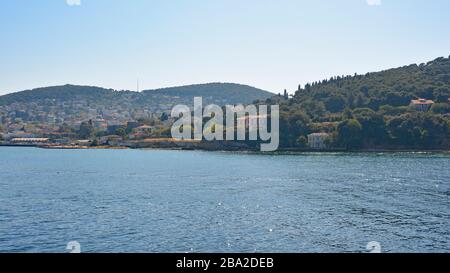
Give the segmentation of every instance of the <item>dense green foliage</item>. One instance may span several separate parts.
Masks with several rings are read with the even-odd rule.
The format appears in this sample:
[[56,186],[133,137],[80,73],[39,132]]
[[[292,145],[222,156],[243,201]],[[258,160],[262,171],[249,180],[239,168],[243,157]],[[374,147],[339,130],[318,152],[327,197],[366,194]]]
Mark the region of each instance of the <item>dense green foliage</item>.
[[[334,77],[328,80],[308,84],[303,88],[299,88],[293,98],[277,96],[265,101],[274,104],[280,104],[281,114],[280,131],[282,147],[298,147],[304,145],[304,137],[311,132],[329,132],[332,136],[331,147],[350,149],[392,148],[405,149],[446,149],[450,147],[450,125],[449,121],[450,113],[449,99],[450,95],[450,58],[439,58],[426,64],[412,65],[364,75],[344,76]],[[424,98],[436,102],[428,112],[419,112],[410,106],[411,99]]]
[[90,139],[94,134],[95,129],[94,128],[91,120],[87,122],[82,122],[79,129],[78,134],[81,139]]
[[377,111],[382,105],[389,105],[395,107],[408,105],[413,98],[425,98],[433,100],[436,102],[447,103],[450,95],[450,60],[447,58],[439,58],[426,64],[405,66],[400,68],[392,69],[376,73],[367,73],[366,75],[344,76],[333,77],[331,79],[306,85],[304,89],[298,90],[294,99],[294,102],[304,104],[313,101],[318,104],[323,104],[328,112],[333,113],[340,112],[347,107],[352,109],[367,107]]
[[185,98],[188,102],[192,103],[192,97],[202,97],[205,103],[209,103],[219,101],[223,101],[219,105],[229,104],[234,105],[244,103],[246,104],[251,103],[257,100],[264,99],[271,97],[273,94],[269,92],[249,86],[245,85],[226,83],[212,83],[208,84],[201,84],[184,86],[143,91],[143,101],[153,101],[165,96]]
[[96,87],[68,85],[40,88],[8,94],[0,97],[0,105],[8,105],[14,103],[23,103],[42,102],[48,100],[57,100],[66,102],[83,100],[103,105],[117,104],[119,101],[130,105],[129,108],[155,105],[179,103],[184,103],[189,105],[193,103],[193,97],[198,96],[203,97],[206,103],[221,103],[219,105],[245,103],[250,103],[256,100],[265,99],[274,95],[269,92],[249,86],[229,83],[211,83],[207,84],[194,85],[144,91],[140,92],[126,91],[117,91],[110,89],[105,89]]

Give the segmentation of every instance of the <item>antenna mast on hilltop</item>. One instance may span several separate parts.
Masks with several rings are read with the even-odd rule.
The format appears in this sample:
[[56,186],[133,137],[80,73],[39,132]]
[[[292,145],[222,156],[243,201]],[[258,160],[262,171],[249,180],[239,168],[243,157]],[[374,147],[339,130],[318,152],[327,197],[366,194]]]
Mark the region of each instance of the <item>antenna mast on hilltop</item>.
[[139,77],[137,80],[137,92],[140,92],[140,88]]

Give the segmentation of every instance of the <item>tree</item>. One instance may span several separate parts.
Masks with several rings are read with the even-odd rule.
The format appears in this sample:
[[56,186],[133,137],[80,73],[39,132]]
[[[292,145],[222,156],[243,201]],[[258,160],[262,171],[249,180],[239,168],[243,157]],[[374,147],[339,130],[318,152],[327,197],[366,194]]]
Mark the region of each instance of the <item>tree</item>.
[[299,110],[288,113],[290,114],[289,115],[288,122],[289,130],[290,134],[297,137],[302,134],[307,134],[309,131],[309,124],[311,121],[308,115],[307,115],[303,112]]
[[403,92],[388,92],[384,101],[384,104],[387,104],[393,106],[401,106],[406,105],[410,102],[413,97],[413,96]]
[[404,106],[394,107],[390,105],[381,105],[379,109],[379,113],[386,116],[386,115],[391,116],[398,116],[403,114],[407,112],[408,110],[408,106]]
[[343,118],[345,119],[349,119],[353,118],[353,113],[351,109],[347,107],[346,107],[343,112],[342,115]]
[[377,144],[384,143],[388,135],[384,118],[382,115],[368,108],[360,108],[353,111],[354,116],[362,126],[362,135],[364,139],[364,142],[371,144]]
[[303,148],[307,146],[307,138],[305,136],[301,135],[297,140],[296,142],[297,146],[298,147]]
[[324,103],[319,101],[309,100],[307,100],[300,103],[299,108],[303,110],[305,112],[311,117],[318,118],[322,117],[326,112],[326,109]]
[[95,147],[99,145],[99,143],[97,139],[94,139],[91,144],[92,147]]
[[393,118],[389,121],[387,126],[395,144],[402,146],[407,146],[420,148],[443,147],[448,144],[448,136],[450,132],[449,123],[447,119],[439,115],[433,115],[429,113],[409,113],[407,114]]
[[350,93],[348,96],[347,103],[348,101],[348,106],[350,109],[355,108],[355,101],[356,99],[353,93]]
[[447,103],[436,103],[431,107],[431,111],[436,114],[443,114],[450,113],[450,105]]
[[58,132],[63,133],[72,133],[73,131],[73,129],[66,123],[64,123],[59,127]]
[[333,113],[341,112],[346,106],[346,102],[344,98],[340,96],[334,96],[329,98],[325,101],[325,105],[327,109],[327,110]]
[[339,124],[338,129],[337,144],[349,150],[356,149],[361,147],[363,138],[362,135],[362,126],[357,119],[349,119]]
[[450,88],[446,87],[441,87],[437,89],[433,94],[435,101],[439,103],[448,103],[448,99],[450,98]]
[[87,121],[89,122],[82,122],[80,126],[80,128],[78,132],[79,137],[83,139],[88,139],[92,137],[94,133],[94,128],[92,122],[92,120]]
[[166,121],[170,118],[169,117],[166,112],[163,112],[160,118],[161,121]]
[[362,94],[358,94],[355,101],[354,106],[357,107],[362,107],[364,106],[366,102],[364,96]]
[[127,129],[120,127],[122,128],[117,128],[115,133],[117,134],[115,135],[121,136],[123,138],[127,135],[126,130]]

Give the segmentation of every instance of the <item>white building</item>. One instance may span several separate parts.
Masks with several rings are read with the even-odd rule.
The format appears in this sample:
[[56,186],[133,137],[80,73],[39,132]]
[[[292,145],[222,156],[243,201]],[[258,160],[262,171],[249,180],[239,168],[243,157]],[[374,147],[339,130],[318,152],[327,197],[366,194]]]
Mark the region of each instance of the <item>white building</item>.
[[317,149],[322,149],[327,148],[326,140],[331,136],[327,133],[314,133],[309,135],[308,136],[308,145],[310,148]]
[[49,141],[49,139],[47,138],[13,138],[11,141],[11,143],[22,144],[39,144],[48,143]]

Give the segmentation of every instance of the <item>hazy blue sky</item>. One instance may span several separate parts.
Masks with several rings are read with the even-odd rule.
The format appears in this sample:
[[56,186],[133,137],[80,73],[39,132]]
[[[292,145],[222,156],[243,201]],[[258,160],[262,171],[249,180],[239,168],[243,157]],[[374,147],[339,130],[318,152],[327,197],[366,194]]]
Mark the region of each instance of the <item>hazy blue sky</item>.
[[0,0],[0,94],[37,87],[69,83],[135,90],[138,77],[144,89],[207,82],[234,82],[247,84],[275,92],[295,89],[298,85],[336,75],[360,73],[432,60],[437,57],[450,55],[450,0],[312,0],[306,1],[294,0],[43,0]]

